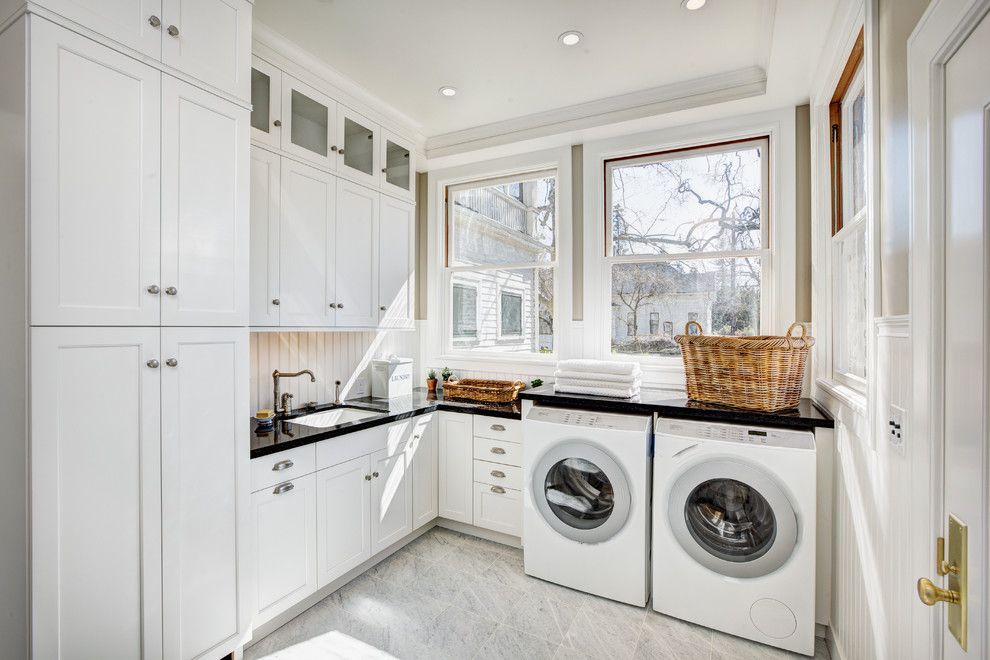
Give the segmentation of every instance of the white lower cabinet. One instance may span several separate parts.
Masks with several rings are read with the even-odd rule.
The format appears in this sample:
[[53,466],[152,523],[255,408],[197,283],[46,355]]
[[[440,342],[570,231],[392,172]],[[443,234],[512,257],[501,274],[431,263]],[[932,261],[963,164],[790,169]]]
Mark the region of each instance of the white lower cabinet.
[[443,411],[438,412],[439,513],[441,517],[469,524],[473,524],[473,444],[472,415]]
[[474,512],[474,525],[514,536],[522,536],[522,497],[520,491],[483,483],[475,483],[473,504]]
[[435,415],[419,417],[413,429],[413,437],[408,450],[411,456],[411,463],[413,514],[413,528],[417,529],[438,517],[438,487],[437,423],[433,419]]
[[389,449],[383,449],[370,456],[372,473],[371,488],[371,540],[372,554],[376,554],[404,537],[412,531],[412,482],[407,453],[402,446],[400,450],[390,455]]
[[316,472],[317,490],[317,524],[318,583],[321,588],[371,557],[371,528],[372,524],[371,507],[371,458],[367,455]]
[[316,477],[313,473],[255,492],[252,497],[257,574],[256,584],[258,613],[255,624],[263,623],[314,592],[318,588],[317,565],[317,512]]

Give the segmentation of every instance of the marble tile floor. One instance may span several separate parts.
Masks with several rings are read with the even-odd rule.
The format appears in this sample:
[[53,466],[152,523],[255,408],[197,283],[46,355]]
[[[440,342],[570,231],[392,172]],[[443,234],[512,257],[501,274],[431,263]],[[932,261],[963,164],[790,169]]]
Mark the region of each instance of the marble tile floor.
[[[436,527],[244,651],[245,660],[310,660],[332,658],[526,659],[562,659],[749,660],[805,657],[703,628],[641,608],[625,605],[549,583],[524,575],[521,550]],[[815,658],[829,660],[826,645],[819,639]]]

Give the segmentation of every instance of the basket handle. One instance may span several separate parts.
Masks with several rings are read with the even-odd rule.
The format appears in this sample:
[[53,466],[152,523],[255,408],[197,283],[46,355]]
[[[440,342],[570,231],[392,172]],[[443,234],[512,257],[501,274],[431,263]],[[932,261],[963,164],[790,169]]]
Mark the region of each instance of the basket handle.
[[691,335],[690,329],[693,326],[697,327],[697,335],[700,336],[704,334],[703,328],[700,323],[694,320],[690,320],[685,324],[685,328],[684,335]]
[[[791,339],[802,339],[806,338],[807,332],[806,327],[803,323],[795,322],[790,325],[785,334],[785,336]],[[793,332],[796,327],[801,329],[801,333],[796,338],[793,334]]]

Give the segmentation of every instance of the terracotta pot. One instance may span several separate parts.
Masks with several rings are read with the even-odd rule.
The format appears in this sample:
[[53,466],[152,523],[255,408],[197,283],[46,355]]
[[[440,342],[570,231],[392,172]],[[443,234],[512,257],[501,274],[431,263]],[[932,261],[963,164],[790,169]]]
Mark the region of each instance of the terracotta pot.
[[437,379],[427,379],[427,385],[428,391],[432,393],[436,391],[438,382]]

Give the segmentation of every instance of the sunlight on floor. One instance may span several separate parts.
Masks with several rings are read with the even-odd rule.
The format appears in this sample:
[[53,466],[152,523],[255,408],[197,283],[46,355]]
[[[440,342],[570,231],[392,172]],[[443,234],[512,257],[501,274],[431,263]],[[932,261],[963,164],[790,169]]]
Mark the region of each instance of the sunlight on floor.
[[335,659],[358,660],[395,660],[393,656],[361,641],[351,637],[339,631],[332,631],[264,656],[258,660],[330,660]]

